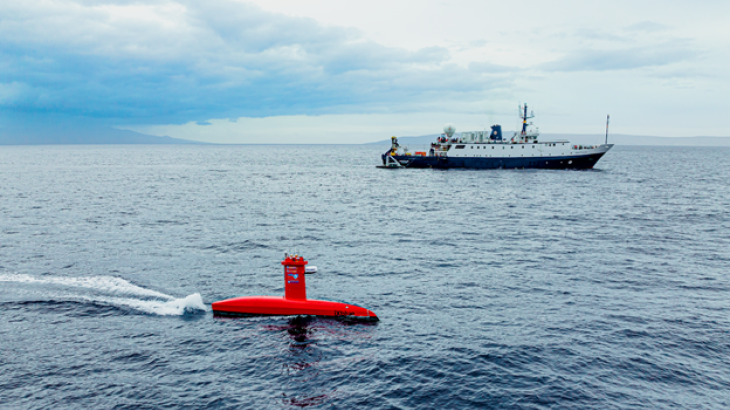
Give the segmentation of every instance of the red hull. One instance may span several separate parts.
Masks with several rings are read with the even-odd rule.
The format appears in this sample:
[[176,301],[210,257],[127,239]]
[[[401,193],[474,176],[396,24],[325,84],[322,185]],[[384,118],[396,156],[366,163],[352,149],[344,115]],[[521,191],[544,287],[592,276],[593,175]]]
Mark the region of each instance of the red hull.
[[298,315],[308,315],[345,318],[378,321],[378,317],[371,311],[365,308],[351,304],[338,302],[307,299],[301,300],[270,296],[253,296],[249,297],[240,297],[214,302],[212,306],[214,314],[227,315],[279,315],[283,316]]

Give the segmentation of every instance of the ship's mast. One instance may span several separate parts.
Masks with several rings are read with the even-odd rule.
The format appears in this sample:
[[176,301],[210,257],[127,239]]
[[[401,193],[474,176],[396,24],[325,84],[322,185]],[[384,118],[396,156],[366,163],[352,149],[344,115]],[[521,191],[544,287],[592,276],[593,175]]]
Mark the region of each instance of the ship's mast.
[[524,113],[520,113],[520,118],[522,118],[522,122],[523,121],[521,134],[524,135],[526,134],[527,124],[527,119],[535,118],[534,117],[534,113],[532,113],[529,117],[527,114],[527,104],[524,104]]

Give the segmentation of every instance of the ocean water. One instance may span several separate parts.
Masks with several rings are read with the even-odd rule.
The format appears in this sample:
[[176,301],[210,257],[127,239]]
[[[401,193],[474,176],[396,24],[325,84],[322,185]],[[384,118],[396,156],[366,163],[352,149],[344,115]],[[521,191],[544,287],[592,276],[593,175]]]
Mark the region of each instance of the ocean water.
[[[730,409],[730,148],[650,147],[614,147],[592,171],[498,170],[494,171],[376,170],[382,146],[37,146],[0,148],[0,408],[279,409],[303,407],[337,409],[497,408],[502,409]],[[370,307],[382,319],[376,323],[351,323],[323,318],[260,317],[235,319],[214,317],[209,304],[229,296],[283,293],[281,258],[286,250],[302,253],[320,272],[307,279],[311,298],[347,300]]]

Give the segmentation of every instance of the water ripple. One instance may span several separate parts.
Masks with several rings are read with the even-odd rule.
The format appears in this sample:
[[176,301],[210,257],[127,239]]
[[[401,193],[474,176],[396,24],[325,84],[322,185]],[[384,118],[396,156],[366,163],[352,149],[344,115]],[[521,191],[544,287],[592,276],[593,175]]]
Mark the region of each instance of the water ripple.
[[[440,408],[575,409],[636,408],[730,408],[730,281],[728,277],[730,212],[730,152],[727,148],[617,147],[598,163],[599,172],[428,170],[385,171],[374,168],[383,147],[357,146],[38,146],[0,149],[0,335],[0,392],[7,408],[343,408],[401,409]],[[280,258],[285,250],[302,252],[320,271],[307,278],[309,297],[369,305],[382,319],[376,325],[314,318],[259,317],[240,319],[213,318],[209,303],[232,295],[282,294]]]

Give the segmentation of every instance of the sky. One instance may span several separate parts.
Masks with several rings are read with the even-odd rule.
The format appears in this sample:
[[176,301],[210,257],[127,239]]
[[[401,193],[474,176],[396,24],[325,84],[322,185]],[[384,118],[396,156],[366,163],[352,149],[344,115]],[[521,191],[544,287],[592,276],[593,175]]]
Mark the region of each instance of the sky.
[[517,129],[517,105],[527,102],[542,133],[603,134],[607,114],[611,114],[611,133],[676,137],[697,136],[730,136],[730,126],[723,120],[730,108],[730,2],[706,0],[700,2],[643,0],[602,2],[568,1],[453,1],[211,0],[201,1],[27,0],[0,2],[0,129],[105,126],[207,142],[230,143],[363,143],[401,136],[439,134],[447,121],[454,124],[458,131],[480,130],[498,122],[506,129]]

